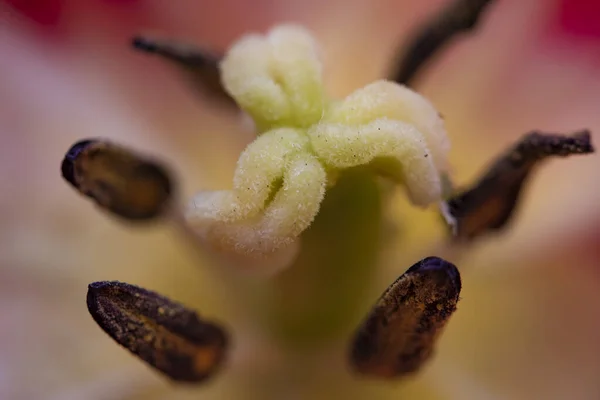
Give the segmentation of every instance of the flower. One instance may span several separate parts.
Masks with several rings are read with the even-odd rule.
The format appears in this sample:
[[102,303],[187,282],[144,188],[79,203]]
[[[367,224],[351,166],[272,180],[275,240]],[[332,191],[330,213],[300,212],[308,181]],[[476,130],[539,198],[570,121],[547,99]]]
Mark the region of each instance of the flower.
[[[196,127],[210,119],[210,114],[192,118],[194,123],[185,124],[185,102],[177,102],[177,108],[169,108],[169,122],[161,118],[164,114],[157,104],[173,104],[172,89],[161,97],[145,96],[143,108],[131,109],[141,98],[129,99],[131,86],[120,80],[118,96],[110,95],[111,86],[99,83],[114,82],[115,72],[104,63],[72,63],[87,59],[79,53],[84,48],[111,60],[120,57],[110,50],[110,46],[94,46],[93,38],[82,35],[88,45],[68,52],[76,57],[64,62],[59,58],[50,59],[42,53],[59,54],[50,47],[41,52],[34,44],[37,39],[10,36],[4,38],[4,48],[26,48],[29,52],[13,52],[7,62],[9,82],[35,82],[35,85],[20,85],[18,90],[8,90],[19,99],[31,98],[29,105],[43,123],[43,133],[35,142],[49,144],[35,153],[27,170],[22,164],[20,170],[30,171],[30,178],[37,176],[35,193],[45,193],[42,197],[32,198],[15,185],[15,194],[21,203],[16,211],[8,243],[27,243],[27,251],[5,249],[19,265],[19,280],[4,281],[14,287],[26,281],[34,290],[21,292],[27,299],[20,314],[28,318],[27,326],[38,326],[32,330],[19,329],[21,338],[43,330],[45,334],[35,354],[30,346],[19,348],[20,357],[12,358],[11,381],[19,393],[34,393],[42,387],[49,391],[60,389],[60,385],[92,379],[95,373],[132,364],[123,351],[108,346],[112,343],[92,328],[80,305],[84,284],[94,279],[115,278],[144,283],[205,310],[210,310],[231,321],[222,305],[212,300],[217,292],[214,281],[205,278],[206,270],[188,269],[184,250],[160,230],[133,233],[128,229],[117,229],[114,224],[90,213],[87,207],[69,199],[67,191],[58,189],[46,177],[44,160],[51,158],[50,167],[65,144],[57,139],[67,135],[69,141],[85,132],[105,134],[149,148],[175,163],[185,175],[185,182],[203,182],[213,186],[222,175],[230,179],[228,155],[237,152],[238,144],[221,145],[226,134],[211,137],[210,146],[191,146],[202,141]],[[558,344],[559,331],[565,337],[578,336],[577,330],[566,330],[566,314],[576,318],[575,309],[584,310],[583,299],[590,297],[594,287],[590,265],[589,252],[577,252],[576,259],[565,257],[570,245],[586,227],[582,221],[587,220],[592,228],[593,208],[583,206],[595,202],[593,185],[585,185],[595,163],[587,158],[581,161],[551,164],[536,180],[514,232],[477,248],[475,254],[462,262],[468,271],[465,299],[448,333],[432,370],[426,370],[417,381],[418,395],[424,397],[433,379],[435,392],[427,396],[445,396],[454,389],[464,394],[483,387],[501,393],[556,394],[560,388],[551,383],[568,380],[583,392],[590,388],[587,372],[593,371],[593,364],[583,364],[583,353],[574,350],[572,341],[552,347],[553,363],[541,363],[539,357],[550,356],[550,343]],[[465,41],[473,44],[458,50],[428,77],[424,89],[434,98],[450,124],[453,140],[454,162],[462,182],[470,171],[474,172],[483,159],[490,157],[492,147],[498,148],[511,139],[500,135],[517,134],[530,125],[541,124],[563,129],[582,124],[595,126],[585,106],[593,98],[594,88],[584,71],[577,76],[586,84],[586,90],[572,80],[569,71],[557,71],[574,60],[547,63],[535,53],[530,35],[511,24],[511,35],[499,27],[517,9],[506,6],[493,12],[489,29],[484,29],[479,40]],[[343,18],[354,28],[342,29],[336,24],[335,32],[344,32],[344,44],[352,39],[352,46],[332,46],[333,20],[326,10],[320,10],[330,27],[325,29],[315,21],[311,22],[329,49],[340,59],[327,65],[344,65],[333,78],[334,93],[339,91],[349,73],[359,82],[379,68],[383,50],[398,33],[396,25],[402,25],[402,15],[388,14],[394,21],[393,33],[383,34],[386,19],[376,18],[383,23],[368,29],[354,22],[371,20],[362,14],[362,19]],[[425,213],[407,220],[407,211],[394,204],[395,214],[401,213],[403,221],[411,227],[403,232],[417,235],[414,252],[429,244],[434,233]],[[137,375],[164,391],[165,387],[139,366],[133,380],[120,369],[116,373],[127,378],[105,376],[102,392],[110,391],[112,384],[123,389],[140,390]],[[144,94],[156,93],[157,85],[165,86],[164,79],[154,79],[156,71],[140,70],[141,64],[132,66],[138,82],[145,82]],[[384,270],[379,287],[390,282],[414,255],[405,253],[387,259],[392,266]],[[567,87],[575,94],[568,114],[549,111],[564,107],[564,99],[553,95],[554,90]],[[60,352],[60,342],[69,335],[69,346],[80,342],[81,355],[67,360],[69,352]],[[508,79],[504,74],[510,64],[499,62],[507,59],[507,36],[520,39],[510,46],[511,63],[519,66]],[[168,141],[157,139],[152,124],[136,125],[140,121],[153,121],[156,127],[169,126],[171,133]],[[7,125],[20,133],[37,132],[36,119],[28,119],[26,125]],[[19,385],[25,364],[28,371],[35,371],[37,385]],[[243,385],[243,380],[228,380],[201,393],[205,395],[217,393],[226,385]],[[527,365],[527,381],[517,386],[505,383],[521,373]],[[43,368],[45,358],[57,360],[58,354],[64,362],[61,368]],[[39,309],[38,297],[51,309],[43,315],[54,315],[51,320],[31,311]],[[353,61],[356,54],[374,61],[368,67]],[[24,80],[19,76],[37,65],[44,68]],[[121,57],[119,75],[135,59]],[[82,108],[96,116],[93,123],[81,118]],[[554,305],[552,314],[542,312],[533,305]],[[548,372],[561,379],[536,381],[536,377],[544,376]],[[86,93],[86,102],[73,101],[81,89]],[[189,276],[204,274],[197,284],[189,285]],[[407,236],[403,233],[401,241],[395,241],[405,252]],[[593,342],[579,335],[582,350]],[[580,320],[578,326],[585,323],[591,335],[594,331],[587,320]],[[528,355],[518,363],[512,358],[521,353]],[[479,94],[493,100],[493,107],[483,101]],[[573,62],[573,68],[581,72],[582,62]],[[60,290],[49,289],[48,281],[60,286]],[[464,84],[477,76],[477,86]],[[462,106],[471,111],[461,119]],[[129,118],[134,112],[143,113],[144,117]],[[50,313],[52,309],[62,309],[60,316]],[[15,136],[16,146],[26,136]],[[96,26],[88,18],[85,28]],[[235,137],[241,142],[247,140],[243,134]],[[533,13],[533,7],[523,13],[524,17]],[[353,29],[362,35],[348,36]],[[49,90],[49,81],[56,88],[64,90]],[[66,81],[58,66],[70,77]],[[503,93],[510,93],[510,101],[502,97]],[[31,56],[36,62],[22,63]],[[263,351],[258,358],[262,359],[269,353]],[[21,65],[19,73],[10,68]],[[558,77],[549,85],[548,77]],[[80,72],[94,70],[83,77]],[[8,292],[15,296],[20,294],[17,290]],[[15,327],[24,326],[13,319]],[[541,337],[536,328],[547,333]],[[25,231],[30,239],[23,241]],[[486,319],[488,315],[495,315],[493,320]],[[25,204],[27,212],[19,212]],[[178,396],[186,396],[185,388]],[[127,97],[127,103],[117,100]],[[62,107],[70,111],[63,115]],[[484,136],[486,145],[479,143]],[[488,60],[481,66],[482,57]],[[493,49],[493,57],[486,48]],[[575,369],[583,373],[571,374]],[[529,52],[535,55],[522,57]]]
[[[415,263],[385,291],[350,340],[347,334],[355,312],[353,299],[361,296],[361,286],[373,275],[380,246],[379,234],[363,235],[366,222],[377,228],[382,218],[379,200],[350,213],[372,215],[349,229],[346,240],[340,241],[335,232],[339,229],[340,207],[349,202],[349,193],[335,194],[346,176],[355,176],[346,190],[359,199],[380,191],[373,178],[378,171],[405,185],[411,202],[422,207],[438,202],[456,240],[470,241],[489,231],[503,229],[511,217],[523,184],[534,167],[547,157],[593,152],[589,130],[566,136],[531,132],[498,160],[474,187],[456,194],[448,183],[446,154],[449,148],[441,116],[429,102],[408,88],[390,81],[377,81],[335,103],[325,99],[316,47],[311,35],[302,28],[286,25],[273,28],[266,37],[248,35],[232,46],[219,65],[207,62],[201,52],[180,49],[136,38],[134,46],[182,62],[214,88],[213,77],[222,76],[223,91],[254,119],[259,137],[246,147],[238,162],[232,191],[200,192],[183,218],[174,220],[210,251],[243,256],[237,261],[243,268],[252,257],[266,267],[274,257],[278,266],[309,282],[300,293],[284,273],[252,284],[252,297],[241,296],[250,312],[263,311],[266,317],[258,318],[255,327],[263,336],[271,336],[275,347],[286,352],[279,369],[295,364],[295,357],[288,354],[303,349],[313,364],[326,360],[345,361],[355,374],[378,379],[397,379],[416,372],[430,359],[437,339],[456,309],[462,285],[458,267],[434,255]],[[222,370],[228,353],[233,353],[227,327],[207,321],[182,305],[145,289],[119,282],[96,282],[89,285],[87,301],[89,312],[104,331],[125,348],[176,381],[203,382]],[[166,168],[114,144],[95,139],[86,139],[71,146],[62,163],[62,175],[74,188],[120,218],[137,222],[180,213],[171,198],[175,186]],[[295,388],[273,389],[261,383],[251,391],[262,398],[279,398]],[[322,230],[317,220],[334,222],[334,236],[313,241],[307,229]],[[310,353],[324,344],[337,345],[349,340],[347,355],[337,349],[327,356]],[[315,292],[323,272],[332,276],[337,287]],[[325,200],[336,202],[335,212],[326,206]],[[409,60],[420,51],[409,50],[406,56]],[[279,251],[296,250],[281,259]],[[220,68],[220,74],[207,72],[211,68]],[[236,289],[249,290],[244,282]],[[321,320],[323,313],[331,318],[326,322]]]

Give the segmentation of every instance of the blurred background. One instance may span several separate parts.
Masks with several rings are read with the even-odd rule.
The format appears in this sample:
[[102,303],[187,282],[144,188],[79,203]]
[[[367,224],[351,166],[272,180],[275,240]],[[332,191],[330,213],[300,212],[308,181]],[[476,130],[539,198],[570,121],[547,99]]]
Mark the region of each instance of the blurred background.
[[[275,23],[292,21],[307,25],[322,43],[327,87],[333,96],[343,96],[385,74],[396,51],[408,39],[407,33],[448,1],[442,0],[219,0],[0,0],[0,331],[0,399],[8,400],[228,398],[223,388],[210,388],[212,397],[205,397],[201,389],[175,389],[111,341],[89,317],[84,301],[88,283],[98,280],[121,280],[155,290],[215,316],[229,294],[216,288],[202,263],[168,227],[156,226],[140,229],[124,226],[96,209],[63,182],[58,169],[65,150],[83,137],[106,137],[161,157],[178,172],[186,196],[201,188],[228,188],[238,154],[253,137],[233,116],[190,90],[172,66],[130,49],[130,38],[139,32],[155,33],[221,50],[246,31],[264,31]],[[511,230],[503,236],[483,241],[462,258],[463,299],[440,344],[436,359],[418,377],[398,387],[398,398],[443,399],[600,399],[600,211],[599,156],[549,161],[531,181]],[[452,44],[421,76],[417,88],[432,100],[444,116],[453,146],[451,159],[457,184],[465,184],[478,175],[486,162],[532,128],[561,133],[588,127],[597,146],[600,128],[600,3],[586,0],[497,0],[483,17],[479,31]],[[390,215],[406,232],[387,257],[383,274],[389,282],[421,256],[431,254],[443,232],[436,217],[408,207],[400,195]]]

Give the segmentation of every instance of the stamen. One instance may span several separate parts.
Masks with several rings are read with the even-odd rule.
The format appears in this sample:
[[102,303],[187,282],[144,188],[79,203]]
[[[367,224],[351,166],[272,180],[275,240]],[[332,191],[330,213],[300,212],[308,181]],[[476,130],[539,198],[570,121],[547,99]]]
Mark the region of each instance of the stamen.
[[398,378],[417,371],[432,356],[437,339],[456,308],[461,289],[461,281],[460,274],[456,266],[438,257],[428,257],[415,264],[396,280],[383,294],[358,330],[352,341],[350,349],[350,364],[356,372],[370,377],[388,379]]
[[78,142],[71,147],[63,160],[61,168],[63,178],[82,194],[91,198],[102,208],[121,218],[133,221],[145,221],[155,219],[163,215],[170,208],[174,186],[174,182],[166,168],[154,161],[145,158],[127,149],[103,140],[90,139]]
[[393,81],[407,85],[413,85],[414,80],[422,71],[431,59],[461,33],[470,31],[474,29],[487,6],[492,3],[492,0],[455,0],[449,6],[431,18],[431,20],[418,27],[418,32],[414,34],[408,45],[402,47],[403,51],[402,55],[390,77]]
[[118,282],[96,282],[89,285],[87,297],[87,303],[89,312],[102,329],[118,343],[150,365],[176,381],[200,383],[213,376],[221,367],[225,359],[225,354],[229,348],[229,341],[226,331],[218,325],[203,320],[193,311],[156,293],[129,284]]
[[159,55],[183,68],[189,77],[191,82],[198,91],[205,95],[211,95],[221,102],[233,107],[237,107],[234,100],[230,96],[224,89],[221,83],[221,77],[219,66],[221,57],[218,55],[192,45],[168,40],[146,37],[148,36],[135,36],[132,41],[132,46],[136,49],[147,53]]
[[584,130],[570,135],[545,134],[537,132],[533,132],[526,135],[508,151],[489,167],[487,172],[470,188],[452,197],[446,202],[442,204],[442,214],[452,229],[453,239],[467,241],[493,231],[498,231],[504,228],[510,221],[518,205],[518,201],[523,187],[532,170],[542,161],[550,157],[565,157],[578,154],[588,154],[594,152],[589,131]]

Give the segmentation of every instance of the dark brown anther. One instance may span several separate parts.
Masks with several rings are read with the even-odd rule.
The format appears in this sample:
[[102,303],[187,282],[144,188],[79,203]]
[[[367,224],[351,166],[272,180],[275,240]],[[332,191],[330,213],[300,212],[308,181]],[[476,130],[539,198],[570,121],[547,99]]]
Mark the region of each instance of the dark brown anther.
[[237,107],[234,101],[224,89],[221,83],[219,64],[222,56],[198,48],[192,45],[166,40],[152,38],[141,36],[135,36],[132,41],[133,48],[148,53],[158,55],[173,62],[185,71],[195,89],[199,91],[201,94],[211,96],[224,103],[231,106]]
[[543,160],[549,157],[564,157],[576,154],[586,154],[594,152],[589,131],[585,130],[570,135],[562,135],[533,132],[526,135],[515,145],[488,168],[487,172],[470,188],[452,197],[442,205],[442,214],[453,230],[453,239],[461,241],[469,240],[493,231],[498,231],[506,226],[515,212],[522,189],[532,170]]
[[438,257],[428,257],[413,265],[390,286],[382,295],[358,330],[351,343],[350,352],[350,363],[353,370],[365,376],[383,379],[399,378],[416,371],[432,356],[437,339],[456,308],[461,289],[461,281],[460,274],[456,266]]
[[174,188],[174,183],[166,168],[153,161],[146,159],[123,147],[101,140],[83,140],[73,145],[68,151],[63,159],[61,170],[63,178],[82,194],[91,198],[101,207],[122,218],[129,220],[149,220],[163,215],[170,205]]
[[466,32],[474,29],[485,9],[493,0],[455,0],[446,8],[422,25],[415,34],[398,61],[390,78],[392,80],[407,85],[411,85],[414,79],[434,56],[460,33]]
[[220,368],[225,360],[229,339],[223,328],[213,323],[201,320],[195,312],[158,294],[129,284],[117,282],[96,282],[89,285],[87,297],[88,310],[96,322],[111,338],[150,365],[176,381],[200,383],[213,376]]

